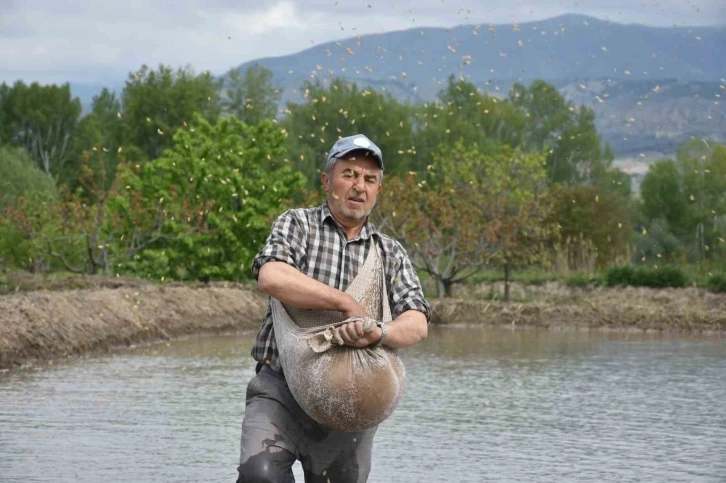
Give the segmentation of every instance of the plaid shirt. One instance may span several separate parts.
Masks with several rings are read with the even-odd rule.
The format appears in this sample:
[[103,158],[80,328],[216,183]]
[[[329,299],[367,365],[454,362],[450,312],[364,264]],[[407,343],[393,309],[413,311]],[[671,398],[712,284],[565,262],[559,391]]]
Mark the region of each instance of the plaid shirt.
[[[348,240],[344,229],[331,215],[328,207],[326,202],[319,207],[287,210],[274,223],[265,245],[253,261],[252,271],[256,280],[263,264],[269,261],[284,261],[308,276],[344,292],[356,276],[374,242],[378,244],[382,254],[392,315],[394,319],[407,310],[417,310],[425,314],[430,322],[430,306],[424,297],[420,282],[404,248],[396,241],[378,231],[372,223],[367,222],[357,238]],[[267,311],[251,352],[254,359],[261,364],[265,363],[276,366],[278,352],[274,333],[270,306]]]

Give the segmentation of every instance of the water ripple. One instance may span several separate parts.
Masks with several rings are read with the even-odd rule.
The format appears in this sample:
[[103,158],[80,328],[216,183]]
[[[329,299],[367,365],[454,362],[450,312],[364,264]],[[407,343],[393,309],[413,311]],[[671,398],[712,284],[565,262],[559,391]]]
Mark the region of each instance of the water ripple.
[[[406,392],[396,413],[379,428],[370,483],[435,481],[470,482],[726,482],[726,341],[722,338],[677,337],[591,332],[508,331],[499,329],[433,327],[425,343],[402,353],[408,373]],[[249,355],[251,334],[191,339],[126,351],[113,356],[70,361],[40,370],[15,371],[0,375],[0,482],[72,481],[205,482],[235,481],[245,389],[253,368]],[[304,481],[298,464],[294,469],[298,481]]]

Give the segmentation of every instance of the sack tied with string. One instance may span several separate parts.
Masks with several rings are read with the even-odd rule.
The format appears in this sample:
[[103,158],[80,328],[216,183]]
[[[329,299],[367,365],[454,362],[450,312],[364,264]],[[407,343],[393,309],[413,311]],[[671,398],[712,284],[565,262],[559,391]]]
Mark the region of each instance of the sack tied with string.
[[320,424],[340,431],[355,432],[375,426],[390,416],[396,407],[403,392],[405,376],[405,370],[396,350],[384,346],[360,348],[341,345],[333,339],[333,329],[341,324],[363,319],[365,333],[375,330],[377,320],[388,322],[392,320],[382,259],[375,243],[358,274],[345,291],[365,308],[368,317],[355,317],[343,320],[342,312],[298,309],[271,298],[273,325],[279,353],[279,362],[284,372],[290,391],[303,410]]

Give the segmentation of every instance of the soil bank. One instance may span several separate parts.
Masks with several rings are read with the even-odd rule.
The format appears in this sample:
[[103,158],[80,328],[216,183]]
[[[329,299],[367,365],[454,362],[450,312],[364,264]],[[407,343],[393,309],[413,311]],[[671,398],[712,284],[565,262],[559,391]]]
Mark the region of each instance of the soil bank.
[[0,295],[0,369],[62,357],[110,351],[115,348],[135,344],[165,340],[188,334],[258,329],[263,318],[267,305],[267,297],[256,289],[241,285],[223,284],[198,287],[179,285],[158,285],[141,283],[134,286],[105,287],[65,290],[42,290]]
[[[267,297],[253,285],[222,283],[195,285],[173,284],[154,284],[137,281],[122,282],[107,280],[80,288],[75,284],[41,290],[20,291],[0,296],[0,370],[63,357],[110,351],[114,348],[169,339],[183,335],[230,331],[258,330],[267,308]],[[514,302],[488,300],[499,288],[495,285],[462,286],[455,294],[457,298],[431,299],[432,323],[504,325],[516,327],[574,327],[579,328],[703,332],[726,334],[726,294],[716,294],[695,288],[681,289],[613,288],[575,289],[554,283],[547,287],[513,286]]]

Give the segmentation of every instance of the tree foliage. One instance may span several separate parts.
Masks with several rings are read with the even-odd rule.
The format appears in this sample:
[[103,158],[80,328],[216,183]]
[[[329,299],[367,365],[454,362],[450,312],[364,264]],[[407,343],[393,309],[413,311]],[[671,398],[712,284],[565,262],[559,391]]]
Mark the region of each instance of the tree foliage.
[[631,192],[631,176],[613,168],[613,152],[596,131],[594,110],[568,102],[552,85],[539,79],[526,86],[517,82],[505,97],[489,94],[464,78],[451,76],[433,102],[402,103],[385,91],[337,78],[306,82],[300,87],[301,102],[289,103],[275,120],[281,96],[270,71],[256,64],[244,72],[233,70],[221,80],[189,68],[159,67],[155,70],[145,66],[129,75],[122,94],[104,90],[94,98],[90,111],[81,118],[79,101],[71,96],[69,86],[0,84],[0,264],[34,271],[59,269],[89,273],[123,273],[161,279],[241,279],[249,276],[249,261],[266,237],[270,221],[291,203],[320,196],[319,178],[328,150],[339,137],[363,132],[382,148],[386,167],[385,188],[374,216],[382,229],[401,239],[418,268],[436,280],[439,294],[450,294],[452,285],[464,281],[485,266],[503,267],[508,281],[510,268],[546,263],[546,253],[557,271],[593,270],[622,262],[630,253],[634,263],[656,265],[696,262],[709,268],[726,265],[726,146],[696,138],[682,144],[673,158],[655,161],[641,184],[640,196]]
[[652,221],[662,219],[667,223],[666,228],[680,235],[685,235],[685,232],[677,233],[686,228],[686,219],[688,215],[688,205],[687,198],[683,193],[683,189],[678,168],[673,160],[664,159],[653,163],[641,184],[642,209],[646,218]]
[[[112,239],[110,233],[112,226],[106,218],[107,214],[106,203],[112,191],[105,189],[105,180],[95,171],[90,168],[89,156],[86,154],[79,176],[79,188],[74,192],[63,186],[58,195],[53,197],[33,193],[20,197],[14,205],[5,211],[7,220],[22,241],[24,247],[23,256],[29,259],[35,272],[55,267],[71,272],[78,273],[96,274],[100,271],[108,275],[110,266],[109,249]],[[93,203],[88,202],[89,197],[93,199]],[[18,261],[16,253],[13,258]],[[104,155],[99,152],[96,156]]]
[[[110,188],[118,165],[123,147],[123,123],[121,114],[122,110],[120,100],[116,94],[104,88],[101,93],[93,98],[91,111],[80,120],[73,142],[73,156],[66,170],[61,178],[61,182],[68,185],[70,190],[73,191],[80,186],[82,176],[81,169],[85,159],[95,163],[87,166],[91,170],[105,173],[107,184],[104,189]],[[88,156],[94,152],[98,153],[102,152],[107,154],[103,156]]]
[[154,278],[207,280],[212,279],[237,280],[249,277],[250,262],[265,240],[272,219],[288,207],[288,199],[302,186],[303,178],[284,161],[286,154],[283,135],[280,129],[267,119],[252,127],[231,116],[211,123],[198,114],[189,128],[178,130],[174,136],[174,145],[162,157],[142,165],[127,165],[122,169],[119,186],[123,193],[112,202],[122,221],[123,247],[127,256],[122,269]]
[[[675,160],[660,160],[654,164],[644,178],[641,187],[642,207],[645,220],[643,229],[662,232],[661,238],[666,239],[672,234],[681,243],[671,243],[665,247],[681,247],[683,256],[693,261],[720,259],[726,254],[726,200],[726,147],[719,144],[712,145],[698,137],[679,146]],[[640,243],[643,257],[648,256],[648,247]],[[654,244],[652,249],[657,250],[658,246]],[[669,252],[670,258],[677,256]]]
[[14,215],[25,211],[25,207],[32,207],[40,211],[39,215],[58,199],[58,191],[52,179],[38,168],[22,148],[0,146],[0,268],[10,267],[36,271],[43,265],[41,253],[38,249],[36,240],[31,237],[32,233],[27,231],[19,218]]
[[256,124],[264,119],[275,119],[282,91],[274,86],[272,71],[255,63],[243,73],[238,69],[231,70],[223,86],[222,106],[225,114],[234,116],[248,124]]
[[450,76],[446,88],[439,93],[437,102],[418,106],[415,113],[415,145],[420,155],[412,167],[419,171],[425,169],[441,146],[452,146],[459,141],[468,144],[477,144],[481,153],[488,154],[498,153],[502,145],[517,147],[521,145],[524,134],[525,117],[509,103],[483,93],[469,82]]
[[592,109],[582,106],[577,107],[566,101],[563,95],[552,85],[542,80],[536,80],[528,87],[516,82],[512,87],[509,96],[509,101],[526,115],[523,144],[526,149],[536,151],[548,149],[547,164],[547,171],[550,184],[560,183],[574,184],[601,179],[609,169],[613,159],[609,147],[604,149],[599,135],[595,127],[595,115]]
[[408,250],[417,269],[427,273],[437,281],[437,295],[451,295],[451,285],[464,281],[475,274],[491,261],[499,261],[504,267],[533,260],[539,251],[535,248],[543,236],[542,223],[546,213],[537,199],[545,177],[542,156],[528,154],[507,148],[497,155],[483,155],[476,145],[467,145],[461,140],[452,147],[440,150],[434,157],[433,164],[423,177],[419,178],[414,174],[388,180],[377,217],[380,227],[400,240]]
[[6,206],[11,206],[22,197],[37,195],[51,199],[57,198],[58,194],[55,184],[51,178],[37,167],[22,148],[0,147],[0,214]]
[[81,111],[80,100],[72,98],[69,84],[44,86],[37,83],[27,84],[18,80],[11,88],[4,83],[0,88],[0,144],[11,144],[24,148],[34,161],[37,167],[52,177],[58,177],[69,159],[73,136]]
[[191,67],[181,68],[175,70],[162,64],[156,71],[144,65],[139,71],[130,73],[122,94],[124,126],[124,141],[138,148],[146,160],[156,159],[163,154],[164,149],[172,146],[174,131],[192,121],[195,114],[199,114],[211,122],[217,119],[221,111],[219,90],[222,82],[217,80],[207,71],[197,75]]
[[567,270],[593,271],[618,262],[627,257],[631,230],[623,201],[619,196],[602,192],[593,186],[576,186],[572,187],[556,186],[551,190],[552,208],[548,221],[557,225],[559,229],[559,238],[553,247],[555,255],[563,256],[562,263]]
[[356,84],[340,79],[333,79],[327,87],[319,81],[312,83],[308,82],[303,86],[304,97],[308,101],[303,104],[289,103],[285,112],[286,116],[282,125],[287,132],[289,149],[293,156],[294,166],[306,176],[308,189],[317,189],[320,172],[324,169],[328,151],[338,138],[363,132],[383,150],[384,162],[391,160],[386,166],[386,173],[404,173],[418,155],[413,145],[411,118],[409,107],[401,104],[390,96],[371,89],[360,89]]
[[490,247],[487,233],[482,231],[481,212],[478,208],[473,190],[457,193],[454,189],[428,185],[418,179],[414,172],[405,175],[391,177],[386,180],[386,187],[376,213],[378,227],[401,242],[407,250],[416,269],[429,275],[436,281],[437,296],[451,296],[451,287],[469,278],[486,264]]

